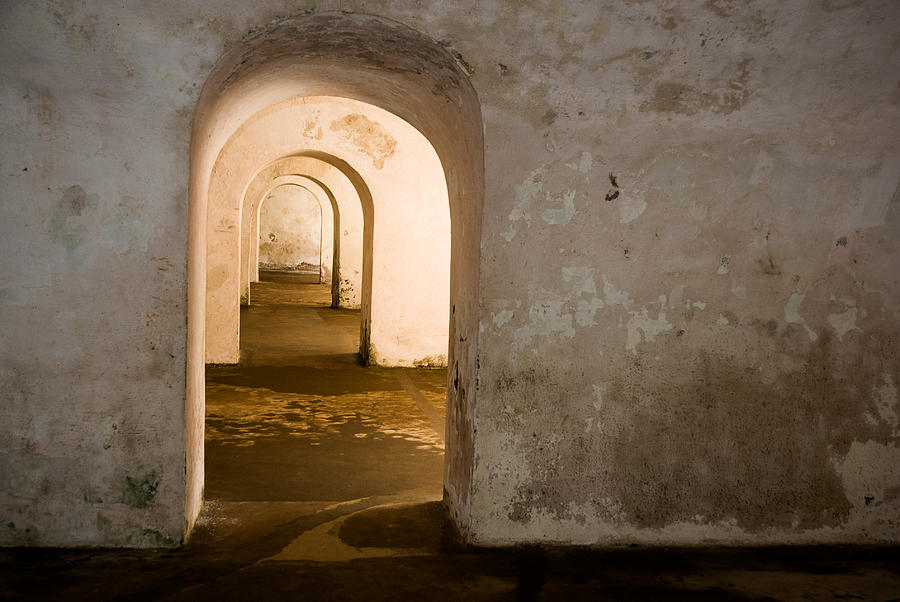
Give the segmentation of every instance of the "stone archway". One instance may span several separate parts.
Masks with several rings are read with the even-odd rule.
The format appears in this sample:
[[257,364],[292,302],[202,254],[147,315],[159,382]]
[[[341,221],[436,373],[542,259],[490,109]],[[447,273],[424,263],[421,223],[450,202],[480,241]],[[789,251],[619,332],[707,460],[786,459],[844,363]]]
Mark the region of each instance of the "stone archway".
[[[311,183],[296,176],[283,176],[274,180],[261,197],[253,210],[256,214],[252,245],[256,250],[256,274],[261,263],[277,270],[309,269],[314,265],[320,283],[330,283],[335,258],[334,239],[334,228],[335,214],[329,197]],[[241,304],[246,304],[242,289]],[[262,231],[266,225],[269,233]],[[280,230],[280,236],[272,230]]]
[[476,93],[457,62],[438,43],[399,23],[367,15],[327,13],[277,21],[261,29],[223,56],[205,84],[194,115],[191,150],[188,321],[188,369],[185,411],[187,459],[185,512],[186,528],[189,532],[203,502],[204,366],[206,362],[207,214],[216,162],[231,137],[256,116],[273,106],[300,98],[328,96],[365,102],[403,120],[421,133],[437,153],[446,184],[451,226],[450,299],[448,350],[448,404],[444,480],[445,498],[458,525],[465,532],[469,523],[476,371],[480,243],[484,169],[482,120]]
[[294,98],[271,106],[250,117],[229,139],[213,166],[208,207],[206,363],[234,363],[239,359],[239,314],[241,215],[248,210],[244,191],[260,168],[295,153],[313,157],[339,168],[354,184],[363,212],[364,261],[360,352],[366,362],[385,366],[446,365],[450,268],[450,220],[445,176],[440,159],[427,139],[404,120],[374,105],[344,98],[319,96]]
[[[242,305],[250,303],[250,282],[259,282],[259,247],[257,243],[259,236],[259,213],[262,202],[272,189],[284,183],[289,183],[305,188],[318,200],[324,211],[330,211],[332,224],[332,237],[330,243],[333,255],[328,267],[332,277],[332,307],[359,308],[359,292],[361,288],[362,260],[362,220],[360,203],[352,186],[344,177],[345,185],[323,166],[327,166],[339,174],[338,170],[316,159],[300,157],[288,157],[269,166],[259,172],[248,187],[244,195],[240,232],[240,297]],[[352,288],[342,287],[342,281],[352,279],[356,286]],[[309,172],[323,172],[319,179],[309,175],[299,175]],[[337,191],[342,201],[340,205],[333,189]],[[355,298],[351,296],[351,291],[356,293]]]
[[336,167],[313,157],[294,156],[284,158],[268,166],[257,175],[245,193],[244,206],[250,209],[241,212],[241,298],[249,297],[250,282],[258,282],[258,246],[252,243],[258,232],[258,205],[262,192],[270,182],[283,177],[290,177],[304,183],[320,198],[329,200],[334,218],[334,254],[332,288],[332,307],[359,309],[361,302],[363,259],[363,220],[361,200],[351,182]]

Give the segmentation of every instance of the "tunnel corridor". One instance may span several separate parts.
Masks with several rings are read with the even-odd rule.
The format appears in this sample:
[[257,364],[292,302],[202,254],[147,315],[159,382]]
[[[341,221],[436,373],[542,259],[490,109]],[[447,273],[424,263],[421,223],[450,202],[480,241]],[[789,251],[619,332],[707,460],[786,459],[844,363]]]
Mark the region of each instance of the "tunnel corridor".
[[330,285],[317,283],[315,275],[272,271],[260,273],[260,282],[252,284],[252,305],[242,308],[240,364],[207,367],[206,499],[215,502],[317,501],[335,503],[372,496],[413,494],[415,498],[441,499],[446,370],[362,367],[358,353],[359,311],[331,308]]

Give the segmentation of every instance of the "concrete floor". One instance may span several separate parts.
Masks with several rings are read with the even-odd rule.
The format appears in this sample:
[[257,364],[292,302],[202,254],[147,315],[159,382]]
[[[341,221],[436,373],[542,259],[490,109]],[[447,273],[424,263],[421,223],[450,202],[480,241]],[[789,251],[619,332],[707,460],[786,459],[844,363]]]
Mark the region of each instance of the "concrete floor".
[[242,311],[242,357],[240,366],[207,368],[207,501],[191,541],[181,549],[131,550],[0,549],[0,599],[250,600],[254,599],[349,600],[900,600],[900,565],[897,548],[836,547],[608,549],[602,550],[528,548],[485,550],[460,546],[440,504],[445,371],[365,368],[357,363],[358,312],[329,309],[329,289],[294,275],[267,273],[251,292],[252,306]]

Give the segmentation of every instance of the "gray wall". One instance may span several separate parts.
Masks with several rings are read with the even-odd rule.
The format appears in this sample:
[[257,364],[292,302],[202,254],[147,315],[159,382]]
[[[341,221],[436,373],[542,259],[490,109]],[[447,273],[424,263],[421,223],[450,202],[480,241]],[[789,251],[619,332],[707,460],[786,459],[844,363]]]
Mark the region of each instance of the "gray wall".
[[900,5],[893,1],[749,2],[596,2],[214,2],[182,0],[175,2],[5,2],[0,5],[0,391],[0,544],[158,545],[178,542],[183,528],[187,157],[192,109],[211,66],[229,45],[276,16],[341,8],[391,17],[446,43],[471,72],[485,118],[487,177],[482,246],[480,363],[470,538],[486,543],[517,541],[900,541],[900,456],[898,328],[900,124]]

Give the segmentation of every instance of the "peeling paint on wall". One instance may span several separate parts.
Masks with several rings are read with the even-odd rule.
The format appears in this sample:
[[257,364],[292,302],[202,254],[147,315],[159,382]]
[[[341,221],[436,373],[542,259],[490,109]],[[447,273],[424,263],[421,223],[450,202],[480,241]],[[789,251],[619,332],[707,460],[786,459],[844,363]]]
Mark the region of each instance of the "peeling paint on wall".
[[606,303],[608,306],[621,305],[627,309],[632,303],[627,292],[618,291],[614,285],[607,278],[606,274],[602,274],[603,288]]
[[603,301],[599,298],[595,297],[587,300],[578,300],[575,314],[575,323],[582,327],[588,327],[597,325],[596,316],[598,310],[604,307]]
[[575,190],[569,190],[559,199],[554,199],[548,191],[547,196],[547,202],[561,202],[564,206],[559,209],[546,209],[541,212],[541,217],[547,224],[561,225],[565,225],[569,223],[576,212],[574,204]]
[[571,290],[573,295],[578,295],[582,294],[595,295],[597,292],[595,281],[593,276],[595,272],[595,268],[585,267],[562,267],[563,281],[567,283],[574,283]]
[[529,322],[515,331],[515,339],[521,348],[532,344],[536,336],[553,337],[564,339],[573,337],[575,333],[573,325],[573,316],[564,311],[565,303],[562,299],[545,299],[533,303],[528,312]]
[[[846,455],[834,460],[835,468],[840,476],[844,492],[855,512],[865,511],[869,506],[873,509],[883,508],[890,513],[900,508],[900,450],[895,444],[886,445],[870,440],[865,442],[853,441]],[[872,467],[878,467],[879,471],[872,471]]]
[[358,151],[368,155],[377,169],[383,169],[385,161],[393,156],[397,148],[397,142],[382,125],[361,114],[351,114],[339,121],[331,122],[330,130],[340,133],[356,147]]
[[638,312],[634,311],[630,312],[631,316],[626,326],[628,333],[625,345],[626,350],[630,351],[634,351],[640,342],[653,342],[660,333],[670,330],[674,327],[667,321],[665,312],[660,310],[656,318],[651,318],[646,306]]
[[517,232],[515,223],[521,220],[530,225],[531,221],[530,204],[543,189],[543,178],[547,168],[541,167],[532,171],[529,176],[516,186],[515,193],[515,206],[509,214],[507,218],[510,223],[508,228],[505,232],[501,232],[501,235],[508,243],[514,238]]
[[858,313],[857,307],[848,307],[844,312],[829,314],[827,318],[829,322],[837,334],[839,340],[843,340],[843,337],[849,332],[853,330],[859,330],[856,324]]
[[799,293],[793,293],[790,297],[784,309],[784,318],[787,323],[794,323],[802,325],[806,331],[811,341],[816,341],[818,337],[817,333],[809,327],[799,312],[799,308],[806,296]]
[[643,197],[627,196],[621,196],[618,207],[620,218],[620,223],[625,224],[633,221],[643,214],[647,207],[647,204]]
[[495,327],[501,328],[513,318],[514,312],[510,310],[504,310],[496,313],[492,313],[492,320]]
[[577,164],[571,163],[565,164],[571,169],[576,170],[582,174],[588,176],[588,182],[590,182],[590,178],[589,176],[590,172],[593,167],[594,159],[592,154],[587,151],[583,151],[580,159]]

